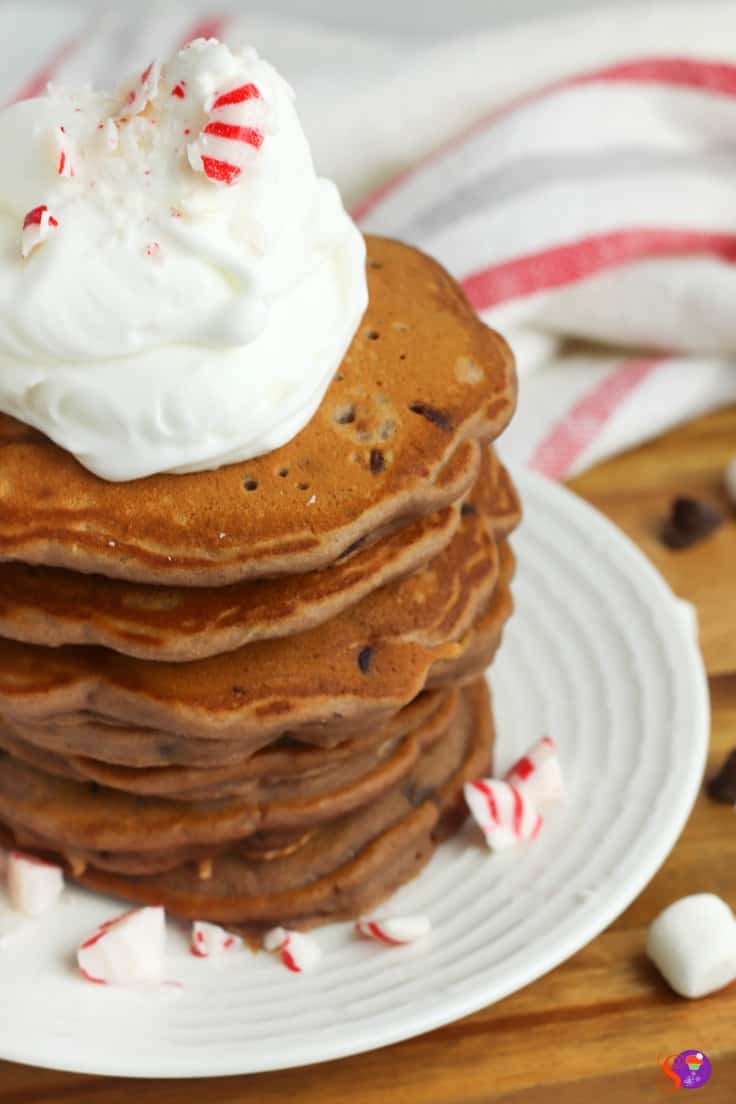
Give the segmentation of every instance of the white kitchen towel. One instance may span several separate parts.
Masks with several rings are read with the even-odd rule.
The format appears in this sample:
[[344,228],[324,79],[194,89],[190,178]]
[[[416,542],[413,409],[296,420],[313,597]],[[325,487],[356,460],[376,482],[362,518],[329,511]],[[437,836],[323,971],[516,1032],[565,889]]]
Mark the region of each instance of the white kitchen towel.
[[283,69],[294,86],[319,169],[335,178],[364,230],[403,237],[438,257],[455,275],[484,319],[504,332],[516,351],[522,381],[519,413],[503,442],[505,455],[560,479],[701,412],[736,398],[736,6],[731,3],[636,4],[580,14],[421,48],[376,38],[354,36],[243,14],[241,5],[153,4],[145,12],[95,9],[10,3],[0,6],[0,33],[14,45],[11,61],[0,77],[0,97],[6,101],[40,92],[48,81],[114,83],[132,69],[201,34],[251,42]]

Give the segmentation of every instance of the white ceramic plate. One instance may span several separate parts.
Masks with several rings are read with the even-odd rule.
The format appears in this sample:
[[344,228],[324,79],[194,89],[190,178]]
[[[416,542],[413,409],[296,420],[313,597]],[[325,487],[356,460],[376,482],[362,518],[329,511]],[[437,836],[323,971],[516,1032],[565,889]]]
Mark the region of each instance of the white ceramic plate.
[[468,830],[442,848],[424,873],[393,900],[397,912],[429,914],[434,928],[429,949],[389,949],[356,940],[347,924],[316,933],[325,955],[316,974],[291,975],[272,956],[241,953],[222,966],[188,956],[183,929],[170,932],[167,974],[185,988],[145,995],[88,985],[73,970],[73,953],[79,939],[120,908],[120,903],[75,890],[49,915],[21,932],[0,956],[0,1057],[27,1063],[91,1073],[134,1076],[206,1076],[270,1070],[336,1058],[392,1043],[454,1020],[519,989],[566,959],[604,929],[646,885],[672,848],[689,814],[703,771],[708,738],[708,687],[690,623],[655,569],[617,529],[572,494],[527,474],[517,473],[527,518],[514,541],[518,553],[517,608],[492,676],[498,730],[497,771],[545,732],[553,735],[561,748],[568,793],[536,841],[492,857]]

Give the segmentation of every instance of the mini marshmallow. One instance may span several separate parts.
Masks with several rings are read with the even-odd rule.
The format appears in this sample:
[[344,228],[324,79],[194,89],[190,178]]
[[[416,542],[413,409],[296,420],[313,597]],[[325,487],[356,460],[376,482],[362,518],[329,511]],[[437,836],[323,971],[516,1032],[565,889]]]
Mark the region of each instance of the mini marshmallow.
[[542,819],[529,793],[505,781],[494,779],[479,779],[465,784],[464,789],[465,800],[473,817],[483,832],[488,846],[493,850],[502,850],[521,840],[532,840],[538,833],[542,824]]
[[12,908],[30,917],[36,917],[49,910],[57,901],[64,887],[64,878],[62,869],[58,866],[36,857],[13,851],[8,858],[6,871],[7,891]]
[[556,745],[549,736],[545,736],[512,765],[504,777],[505,781],[527,791],[531,796],[538,810],[543,814],[561,799],[564,791],[562,769]]
[[363,936],[390,946],[399,946],[412,943],[428,935],[431,930],[431,924],[429,918],[423,915],[399,917],[380,916],[361,918],[355,925],[356,931]]
[[102,924],[77,950],[77,959],[80,970],[85,978],[93,983],[133,987],[137,986],[160,985],[161,981],[165,943],[165,910],[161,907],[149,907],[130,911]]
[[724,483],[727,494],[732,504],[736,507],[736,456],[728,464],[725,470],[724,477]]
[[278,927],[268,932],[264,937],[263,946],[267,951],[279,953],[282,963],[290,970],[297,973],[308,972],[315,968],[322,956],[322,952],[316,942],[305,934]]
[[730,907],[716,895],[704,893],[685,897],[668,906],[650,926],[647,939],[647,953],[674,991],[687,998],[699,998],[722,988],[736,979],[736,919]]
[[217,957],[226,952],[238,950],[242,947],[242,939],[228,932],[218,925],[206,922],[195,921],[192,926],[190,944],[190,951],[194,956],[203,958],[212,957]]

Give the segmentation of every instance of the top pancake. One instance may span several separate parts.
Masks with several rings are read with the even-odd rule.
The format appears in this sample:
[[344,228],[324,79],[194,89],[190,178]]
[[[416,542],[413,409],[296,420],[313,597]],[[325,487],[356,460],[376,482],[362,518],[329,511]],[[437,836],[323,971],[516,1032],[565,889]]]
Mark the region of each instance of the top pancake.
[[455,501],[472,483],[477,462],[467,453],[465,466],[450,463],[466,441],[495,439],[509,421],[514,409],[516,385],[512,355],[502,339],[479,322],[459,287],[437,263],[410,247],[387,239],[370,238],[368,268],[370,303],[362,323],[314,418],[290,443],[259,458],[213,471],[186,475],[162,475],[127,483],[111,483],[94,476],[48,439],[7,416],[0,416],[0,560],[20,560],[142,582],[214,586],[251,578],[311,571],[332,563],[359,539],[373,539]]

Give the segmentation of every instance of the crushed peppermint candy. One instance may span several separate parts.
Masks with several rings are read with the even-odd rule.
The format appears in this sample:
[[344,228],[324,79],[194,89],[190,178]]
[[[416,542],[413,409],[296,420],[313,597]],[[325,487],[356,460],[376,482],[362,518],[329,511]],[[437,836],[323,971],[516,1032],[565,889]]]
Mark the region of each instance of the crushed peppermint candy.
[[98,984],[133,987],[161,985],[166,932],[165,927],[165,913],[163,907],[147,907],[129,911],[100,925],[94,933],[79,946],[77,953],[77,961],[81,972],[88,981]]
[[52,231],[58,227],[58,220],[51,214],[47,205],[39,205],[28,212],[24,219],[22,231],[22,241],[21,250],[23,258],[27,258],[35,248],[44,242]]
[[137,82],[126,92],[123,104],[118,114],[118,118],[128,117],[142,113],[149,103],[156,97],[161,76],[162,66],[158,60],[153,60],[141,74]]
[[278,952],[283,965],[291,971],[297,973],[308,972],[314,969],[322,958],[322,953],[316,941],[303,933],[289,930],[282,927],[277,927],[268,932],[264,937],[263,946],[268,952]]
[[218,957],[224,953],[242,949],[243,942],[241,938],[228,932],[218,925],[206,922],[196,921],[192,925],[190,943],[190,951],[193,956],[203,958]]
[[64,179],[72,179],[75,175],[75,170],[71,152],[71,146],[64,127],[60,125],[54,128],[53,133],[56,161],[56,172],[58,176]]
[[548,735],[535,744],[510,767],[503,779],[478,779],[465,783],[464,791],[466,803],[474,819],[481,829],[488,845],[493,850],[504,849],[519,841],[534,839],[542,827],[543,817],[561,798],[564,792],[562,768],[556,744]]
[[431,924],[429,918],[423,915],[409,916],[395,916],[378,915],[371,917],[363,917],[355,923],[355,931],[362,936],[389,946],[401,946],[413,943],[426,937],[431,932]]
[[464,796],[470,812],[483,833],[487,844],[494,851],[502,850],[520,841],[534,839],[542,827],[542,818],[530,794],[520,788],[502,780],[494,779],[480,779],[465,783]]
[[189,163],[194,170],[203,172],[212,182],[233,185],[244,169],[253,165],[258,151],[263,143],[268,122],[268,109],[255,83],[247,82],[234,88],[216,93],[210,98],[205,107],[208,120],[198,138],[188,146]]
[[559,801],[563,794],[563,778],[561,764],[555,743],[549,736],[545,736],[513,764],[504,777],[505,781],[527,791],[542,814]]
[[62,868],[57,865],[32,855],[14,851],[8,856],[5,876],[9,901],[13,909],[30,917],[36,917],[47,911],[57,902],[64,888],[64,878]]

